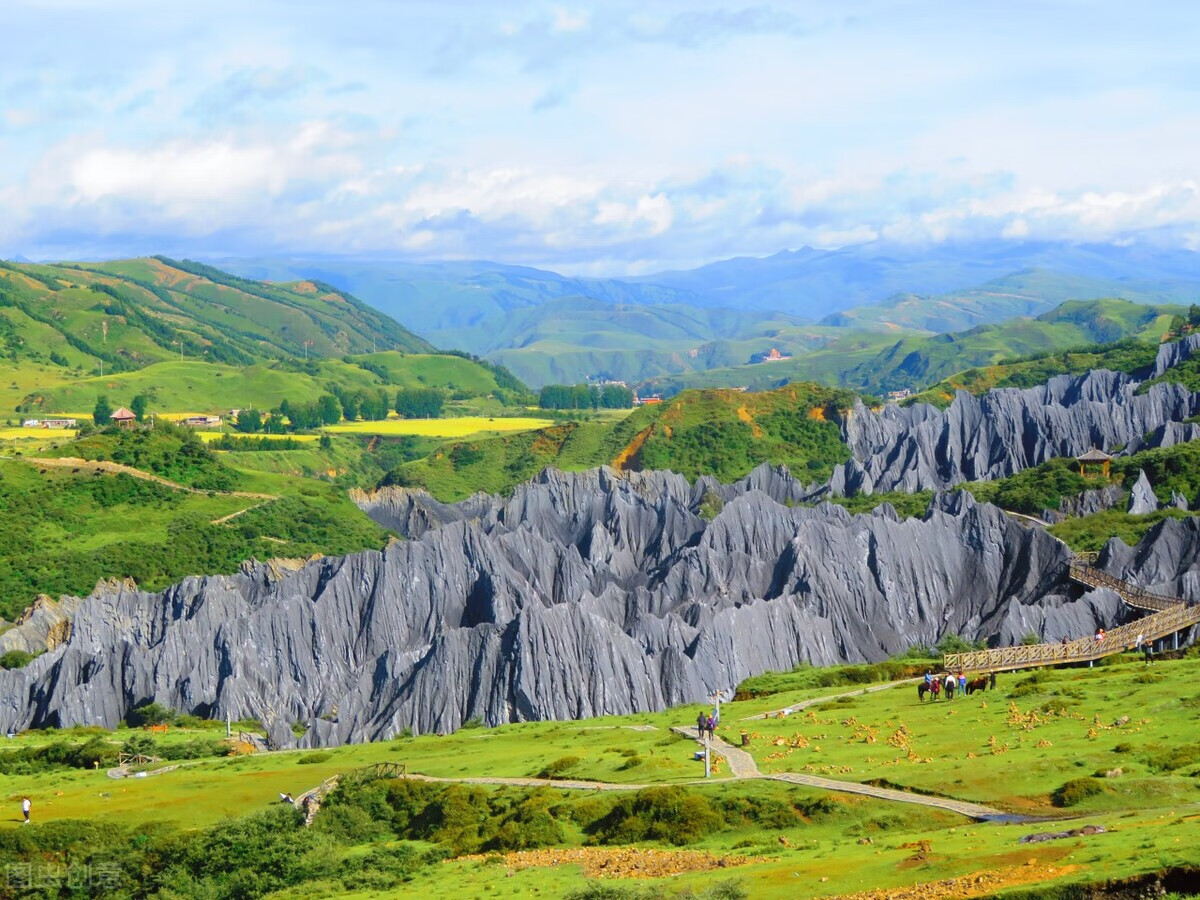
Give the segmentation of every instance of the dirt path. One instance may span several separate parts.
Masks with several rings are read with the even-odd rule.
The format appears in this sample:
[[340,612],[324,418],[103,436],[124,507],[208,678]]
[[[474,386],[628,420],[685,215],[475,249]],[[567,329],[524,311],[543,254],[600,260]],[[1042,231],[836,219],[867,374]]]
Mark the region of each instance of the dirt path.
[[784,708],[746,717],[742,721],[785,717],[814,705],[835,700],[844,697],[849,697],[886,690],[901,686],[916,684],[922,679],[918,677],[885,683],[805,700]]
[[[266,504],[271,500],[262,500],[262,501],[213,520],[209,524],[218,525],[226,524],[226,523]],[[278,541],[281,543],[287,543],[284,541]]]
[[50,458],[25,457],[21,460],[35,466],[76,469],[86,471],[97,471],[109,474],[123,474],[142,480],[154,482],[179,491],[196,494],[206,494],[213,493],[225,496],[259,499],[264,501],[278,499],[276,495],[251,492],[235,491],[228,492],[210,491],[189,487],[169,480],[137,468],[103,460],[87,460],[72,457]]
[[943,809],[976,819],[1012,819],[1011,815],[1001,810],[983,805],[944,797],[932,796],[803,774],[787,772],[761,776],[766,778],[820,789],[864,795],[879,799],[913,804]]
[[549,787],[568,790],[599,790],[603,791],[626,790],[640,790],[661,785],[649,784],[623,784],[594,781],[564,780],[528,777],[443,777],[431,776],[414,773],[409,773],[398,777],[410,780],[439,783],[450,783],[534,787]]
[[[710,740],[711,748],[724,757],[734,778],[777,780],[819,789],[858,794],[885,800],[909,803],[948,810],[974,819],[1009,818],[1004,811],[979,804],[948,798],[910,793],[904,791],[798,773],[761,774],[754,758],[742,749],[735,747],[719,737],[714,737]],[[694,727],[675,726],[672,730],[703,745],[697,737]]]

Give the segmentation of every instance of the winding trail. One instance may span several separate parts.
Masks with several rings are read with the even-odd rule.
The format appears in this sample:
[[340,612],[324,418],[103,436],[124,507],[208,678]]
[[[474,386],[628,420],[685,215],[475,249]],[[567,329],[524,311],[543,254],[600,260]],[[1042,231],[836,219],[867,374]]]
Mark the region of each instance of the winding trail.
[[814,705],[835,700],[844,697],[856,696],[890,689],[901,686],[915,684],[922,680],[922,676],[917,676],[912,678],[899,680],[866,687],[862,687],[840,693],[813,698],[799,702],[790,706],[743,718],[741,721],[784,717]]
[[[765,774],[760,771],[754,758],[747,752],[730,744],[718,735],[710,738],[710,744],[727,762],[734,779],[777,780],[818,789],[863,795],[881,799],[943,809],[979,820],[1012,820],[1012,815],[996,808],[951,798],[914,793],[866,784],[792,772]],[[695,727],[676,726],[672,730],[703,745],[703,741],[697,738]],[[810,704],[831,698],[819,698],[805,703]],[[876,689],[897,684],[891,683]]]

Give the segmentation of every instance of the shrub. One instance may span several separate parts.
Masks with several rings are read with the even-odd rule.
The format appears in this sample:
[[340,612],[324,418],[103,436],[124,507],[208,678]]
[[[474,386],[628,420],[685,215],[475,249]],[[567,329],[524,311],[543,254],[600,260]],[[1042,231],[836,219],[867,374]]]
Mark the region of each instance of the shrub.
[[535,777],[546,778],[555,778],[563,775],[567,773],[581,762],[581,758],[576,756],[569,755],[561,757],[546,764]]
[[147,702],[131,709],[126,716],[126,720],[131,727],[138,727],[168,724],[173,724],[176,720],[176,715],[174,711],[155,702]]
[[22,668],[36,657],[22,650],[14,649],[7,652],[0,656],[0,669],[8,670]]
[[1087,799],[1105,792],[1105,786],[1101,781],[1093,777],[1083,777],[1070,780],[1065,783],[1053,793],[1051,798],[1054,806],[1059,807],[1073,807]]
[[1143,758],[1144,762],[1155,772],[1171,772],[1200,762],[1200,745],[1192,744],[1192,745],[1176,747],[1155,753]]
[[1017,682],[1008,694],[1009,698],[1017,698],[1040,692],[1043,684],[1050,680],[1050,673],[1046,670],[1038,670]]
[[724,823],[723,817],[705,797],[676,786],[645,788],[631,797],[623,797],[614,806],[607,816],[585,829],[591,835],[589,843],[612,844],[625,844],[648,840],[658,840],[675,845],[691,843],[721,828]]
[[332,758],[332,753],[323,751],[318,751],[301,755],[297,760],[297,764],[305,765],[322,763]]

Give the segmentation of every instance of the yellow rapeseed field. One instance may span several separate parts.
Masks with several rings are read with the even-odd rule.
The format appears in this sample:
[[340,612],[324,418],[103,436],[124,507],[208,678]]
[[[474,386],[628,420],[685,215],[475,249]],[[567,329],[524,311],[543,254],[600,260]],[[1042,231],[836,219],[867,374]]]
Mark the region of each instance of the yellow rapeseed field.
[[196,435],[206,443],[215,441],[227,436],[235,438],[241,437],[262,438],[269,440],[280,440],[289,439],[300,442],[310,442],[318,440],[318,436],[314,435],[294,434],[243,434],[212,431],[197,431]]
[[392,418],[382,421],[364,421],[327,426],[324,430],[334,433],[363,433],[385,435],[409,435],[454,438],[459,438],[486,432],[510,432],[532,430],[547,427],[554,423],[550,420],[528,417],[501,417],[466,416],[453,418],[433,419],[406,419]]

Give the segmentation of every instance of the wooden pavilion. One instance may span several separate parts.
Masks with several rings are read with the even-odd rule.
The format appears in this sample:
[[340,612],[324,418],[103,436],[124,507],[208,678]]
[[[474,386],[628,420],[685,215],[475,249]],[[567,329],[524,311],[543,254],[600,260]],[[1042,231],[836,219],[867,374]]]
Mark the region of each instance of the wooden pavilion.
[[1088,473],[1088,466],[1092,467],[1091,475],[1097,474],[1095,467],[1099,467],[1099,473],[1105,477],[1109,477],[1110,464],[1113,457],[1107,453],[1094,447],[1076,458],[1080,468],[1080,475],[1085,477]]

